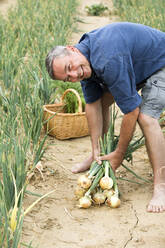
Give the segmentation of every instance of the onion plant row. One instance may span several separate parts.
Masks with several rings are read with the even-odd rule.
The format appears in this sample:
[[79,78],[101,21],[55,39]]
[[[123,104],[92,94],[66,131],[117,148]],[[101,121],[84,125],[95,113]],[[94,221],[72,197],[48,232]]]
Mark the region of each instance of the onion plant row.
[[165,1],[163,0],[137,0],[113,0],[113,2],[115,6],[122,21],[126,21],[144,24],[159,29],[163,31],[165,31],[165,14],[164,16]]
[[[43,113],[42,108],[43,104],[50,102],[51,97],[55,89],[53,83],[49,78],[46,72],[45,65],[45,56],[52,46],[65,43],[69,36],[73,27],[75,9],[76,5],[75,0],[38,0],[34,1],[18,0],[16,8],[9,11],[7,19],[0,16],[0,79],[0,109],[1,113],[0,124],[0,217],[0,247],[6,248],[8,247],[13,248],[20,247],[21,232],[23,223],[24,213],[29,212],[23,210],[23,200],[27,185],[27,172],[33,169],[37,163],[43,156],[45,147],[46,135],[41,135]],[[21,248],[25,245],[21,243]],[[25,246],[32,247],[31,244]]]

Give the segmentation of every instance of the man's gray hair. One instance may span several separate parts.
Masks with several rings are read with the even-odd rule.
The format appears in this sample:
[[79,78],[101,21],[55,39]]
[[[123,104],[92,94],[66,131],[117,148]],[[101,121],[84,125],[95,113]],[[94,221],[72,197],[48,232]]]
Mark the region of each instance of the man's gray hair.
[[68,50],[67,50],[66,46],[55,46],[54,48],[50,50],[50,51],[47,55],[45,60],[45,64],[49,75],[54,81],[56,79],[53,72],[53,63],[54,59],[59,57],[63,57],[69,54]]

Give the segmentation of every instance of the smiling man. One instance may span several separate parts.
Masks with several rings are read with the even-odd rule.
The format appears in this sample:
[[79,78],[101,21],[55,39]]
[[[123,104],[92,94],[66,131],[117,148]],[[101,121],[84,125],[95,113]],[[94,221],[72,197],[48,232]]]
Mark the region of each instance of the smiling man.
[[80,81],[84,79],[90,78],[92,71],[89,63],[85,56],[83,56],[77,48],[71,46],[67,46],[66,49],[68,54],[65,56],[65,60],[64,62],[63,57],[61,57],[54,59],[52,66],[54,78],[59,79],[65,82],[67,81],[70,82],[76,82]]
[[[92,31],[83,35],[78,44],[74,46],[58,46],[52,49],[47,56],[46,61],[46,66],[49,74],[52,79],[72,82],[80,81],[86,102],[86,113],[90,132],[92,148],[92,153],[86,160],[72,168],[72,172],[76,173],[87,170],[90,166],[91,162],[95,160],[101,163],[101,160],[106,159],[110,161],[114,171],[119,167],[123,159],[129,143],[132,138],[137,122],[138,122],[146,139],[147,150],[154,174],[154,189],[153,196],[147,208],[148,212],[163,212],[165,209],[165,161],[164,157],[165,151],[165,140],[158,121],[159,117],[165,106],[165,33],[144,25],[124,22],[122,23],[114,23]],[[107,132],[109,125],[109,107],[115,101],[123,113],[123,118],[120,131],[120,138],[116,150],[106,156],[100,157],[98,142],[100,136]],[[139,88],[142,88],[142,94],[138,95]]]

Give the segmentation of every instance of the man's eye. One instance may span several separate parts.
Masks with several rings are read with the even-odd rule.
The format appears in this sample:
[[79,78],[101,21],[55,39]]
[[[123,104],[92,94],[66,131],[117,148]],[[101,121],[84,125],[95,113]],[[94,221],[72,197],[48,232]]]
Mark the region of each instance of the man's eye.
[[70,77],[68,77],[67,81],[70,82]]

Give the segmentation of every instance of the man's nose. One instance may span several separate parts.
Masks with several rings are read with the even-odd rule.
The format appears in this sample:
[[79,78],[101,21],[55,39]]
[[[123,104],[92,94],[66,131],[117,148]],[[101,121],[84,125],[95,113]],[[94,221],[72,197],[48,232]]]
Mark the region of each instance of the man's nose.
[[78,77],[78,73],[75,69],[75,71],[72,71],[68,72],[68,76],[72,79],[74,79]]

